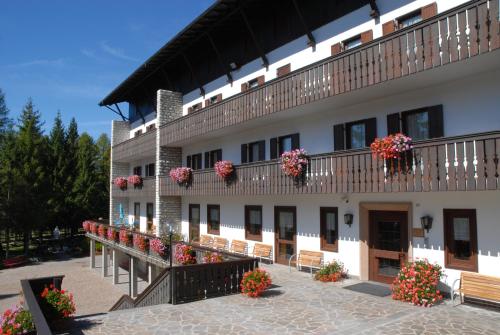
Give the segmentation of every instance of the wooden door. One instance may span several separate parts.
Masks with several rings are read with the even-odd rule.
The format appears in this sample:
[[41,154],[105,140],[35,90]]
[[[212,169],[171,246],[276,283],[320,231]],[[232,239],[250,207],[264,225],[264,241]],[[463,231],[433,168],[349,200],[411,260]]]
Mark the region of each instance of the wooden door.
[[296,207],[285,207],[275,206],[275,261],[276,263],[288,265],[289,259],[292,255],[297,253],[296,246]]
[[199,241],[200,237],[200,205],[198,204],[189,204],[189,240],[192,241]]
[[370,280],[386,283],[392,283],[401,268],[407,260],[408,252],[408,213],[405,211],[369,211],[370,248],[369,252]]

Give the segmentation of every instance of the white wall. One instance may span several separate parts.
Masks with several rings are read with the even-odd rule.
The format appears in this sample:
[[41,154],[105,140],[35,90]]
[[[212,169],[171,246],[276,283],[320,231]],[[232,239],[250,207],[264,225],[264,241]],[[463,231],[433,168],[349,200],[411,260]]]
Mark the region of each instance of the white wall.
[[[339,227],[339,253],[325,252],[325,261],[336,259],[342,261],[353,276],[360,276],[359,216],[359,202],[410,202],[412,206],[412,226],[420,229],[420,216],[429,215],[434,218],[433,226],[428,235],[428,245],[424,247],[424,238],[413,238],[413,258],[426,258],[444,267],[444,246],[443,209],[472,208],[477,209],[478,247],[479,253],[478,264],[480,273],[500,276],[500,245],[498,241],[500,234],[500,192],[494,191],[482,192],[436,192],[377,194],[352,194],[347,198],[348,202],[339,195],[300,195],[275,197],[271,196],[231,197],[184,197],[182,207],[182,233],[188,235],[188,204],[200,204],[201,214],[200,234],[206,234],[207,204],[219,204],[221,209],[221,236],[230,239],[245,240],[244,223],[244,205],[263,205],[263,243],[274,245],[274,206],[296,206],[297,214],[297,249],[315,250],[320,251],[320,242],[319,207],[338,207]],[[446,269],[446,276],[442,281],[447,285],[451,285],[461,271]],[[353,225],[349,227],[343,223],[343,217],[346,212],[354,213]],[[249,250],[252,250],[254,242],[249,240]]]

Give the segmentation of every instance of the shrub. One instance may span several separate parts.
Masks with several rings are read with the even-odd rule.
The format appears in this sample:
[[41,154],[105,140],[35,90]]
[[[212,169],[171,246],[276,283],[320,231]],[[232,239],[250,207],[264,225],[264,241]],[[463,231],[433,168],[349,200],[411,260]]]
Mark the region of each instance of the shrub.
[[259,268],[254,269],[256,270],[246,272],[244,275],[240,285],[242,293],[250,297],[259,297],[272,283],[270,275],[266,271]]
[[14,307],[16,308],[5,310],[3,314],[0,317],[0,334],[9,334],[11,335],[24,334],[31,331],[35,329],[31,313],[19,306]]
[[48,287],[45,287],[40,296],[45,300],[45,310],[47,314],[46,316],[49,320],[53,320],[61,318],[66,318],[71,316],[75,313],[76,309],[73,299],[73,295],[69,293],[64,290],[60,290],[56,288],[52,284]]
[[175,248],[175,258],[177,262],[178,263],[184,265],[192,264],[196,264],[196,254],[192,246],[184,244],[177,244]]
[[347,276],[347,270],[345,270],[343,263],[339,261],[334,260],[326,265],[325,265],[319,270],[315,274],[314,279],[324,282],[336,282],[348,277]]
[[204,255],[203,260],[203,262],[206,263],[219,263],[223,261],[223,257],[220,253],[214,252],[208,252]]
[[417,261],[409,263],[402,267],[402,268],[392,284],[392,298],[395,300],[399,300],[409,302],[419,306],[431,306],[443,298],[440,291],[437,288],[439,282],[443,274],[440,266],[436,264],[431,264],[426,260],[417,260]]
[[147,252],[149,249],[149,240],[142,235],[138,234],[134,234],[133,237],[133,244],[135,248],[143,252]]

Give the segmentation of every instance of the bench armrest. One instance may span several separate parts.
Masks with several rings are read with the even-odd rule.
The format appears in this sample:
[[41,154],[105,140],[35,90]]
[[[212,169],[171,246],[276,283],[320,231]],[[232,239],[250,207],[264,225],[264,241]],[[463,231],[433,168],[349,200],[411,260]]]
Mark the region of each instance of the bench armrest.
[[[455,296],[456,295],[455,292],[456,283],[458,282],[459,283],[461,282],[461,280],[459,277],[457,280],[456,278],[451,286],[451,295],[452,303],[454,302]],[[459,291],[460,285],[461,284],[459,284],[458,291]],[[461,293],[457,293],[459,294]]]
[[291,263],[294,257],[297,257],[297,254],[294,254],[290,257],[289,262],[289,272],[291,272]]

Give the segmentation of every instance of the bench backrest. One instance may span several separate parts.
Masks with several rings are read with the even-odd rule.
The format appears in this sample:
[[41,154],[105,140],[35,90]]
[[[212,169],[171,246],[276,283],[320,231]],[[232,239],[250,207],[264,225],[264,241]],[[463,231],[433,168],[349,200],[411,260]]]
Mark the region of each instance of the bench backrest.
[[466,296],[474,297],[482,299],[495,301],[500,302],[500,278],[498,277],[488,276],[470,272],[461,272],[461,287],[462,293]]
[[323,253],[321,252],[311,251],[305,250],[301,250],[299,253],[298,260],[301,265],[308,266],[314,266],[318,267],[321,266],[323,258]]
[[201,235],[199,244],[203,246],[211,246],[213,242],[213,238],[211,236],[207,235]]
[[231,247],[231,251],[235,253],[246,254],[248,245],[247,242],[242,241],[238,240],[232,240]]
[[215,237],[214,240],[212,247],[216,248],[217,249],[225,249],[228,243],[228,240],[225,238],[219,237]]
[[271,254],[272,246],[270,245],[258,243],[255,243],[253,253],[253,255],[259,257],[270,258]]

